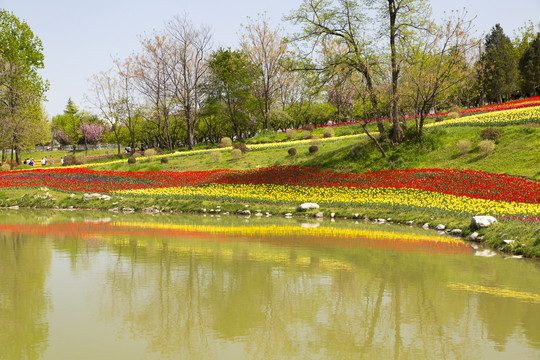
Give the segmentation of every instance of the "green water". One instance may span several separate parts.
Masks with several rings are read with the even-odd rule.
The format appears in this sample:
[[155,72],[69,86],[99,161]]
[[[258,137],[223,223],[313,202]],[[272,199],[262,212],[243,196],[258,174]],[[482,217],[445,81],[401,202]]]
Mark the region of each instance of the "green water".
[[540,265],[538,261],[510,258],[501,254],[488,258],[482,257],[468,244],[423,229],[327,220],[320,222],[310,219],[255,218],[166,215],[155,216],[35,211],[0,211],[0,359],[427,359],[536,359],[540,357]]

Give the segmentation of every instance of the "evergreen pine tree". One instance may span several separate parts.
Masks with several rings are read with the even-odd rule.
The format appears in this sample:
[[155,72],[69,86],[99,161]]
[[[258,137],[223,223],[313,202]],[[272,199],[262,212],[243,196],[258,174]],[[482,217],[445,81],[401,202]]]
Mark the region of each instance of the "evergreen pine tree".
[[513,45],[510,39],[505,34],[500,24],[496,24],[485,38],[485,51],[480,60],[481,64],[480,79],[479,79],[488,101],[493,102],[500,102],[506,100],[512,92],[516,90],[517,69],[517,65],[513,55]]
[[536,95],[540,94],[540,33],[538,33],[536,37],[529,45],[523,54],[519,62],[519,68],[522,78],[522,83],[521,85],[522,91],[531,95]]

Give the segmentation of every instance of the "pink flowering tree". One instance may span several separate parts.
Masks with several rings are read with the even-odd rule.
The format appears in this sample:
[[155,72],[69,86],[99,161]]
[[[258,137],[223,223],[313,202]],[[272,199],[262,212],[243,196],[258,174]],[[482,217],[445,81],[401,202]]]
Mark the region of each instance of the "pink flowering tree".
[[88,144],[96,145],[102,138],[104,128],[102,125],[94,123],[89,123],[83,122],[80,126],[80,132],[85,142],[85,153],[87,156],[87,148]]

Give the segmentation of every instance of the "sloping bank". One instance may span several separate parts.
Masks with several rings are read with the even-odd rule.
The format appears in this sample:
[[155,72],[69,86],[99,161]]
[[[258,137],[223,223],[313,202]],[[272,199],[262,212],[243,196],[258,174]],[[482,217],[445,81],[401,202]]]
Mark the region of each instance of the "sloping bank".
[[[171,211],[202,212],[222,216],[237,214],[254,216],[285,215],[315,216],[321,218],[376,219],[380,222],[394,222],[447,231],[463,237],[475,237],[500,250],[533,257],[540,257],[540,184],[522,178],[471,170],[423,169],[380,171],[351,174],[289,166],[278,166],[253,170],[220,170],[189,172],[125,172],[62,168],[56,169],[38,169],[0,173],[0,207],[14,206],[83,209],[101,209],[111,211],[137,211],[156,212]],[[478,215],[494,217],[498,221],[494,225],[479,228],[471,224],[471,218]],[[300,209],[302,203],[316,203],[318,208]]]

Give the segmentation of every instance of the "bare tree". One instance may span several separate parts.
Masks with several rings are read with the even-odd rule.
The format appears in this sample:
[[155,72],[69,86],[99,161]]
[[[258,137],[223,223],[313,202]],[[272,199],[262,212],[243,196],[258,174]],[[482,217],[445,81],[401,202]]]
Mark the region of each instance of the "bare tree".
[[202,87],[208,72],[208,66],[207,59],[211,46],[212,35],[210,29],[206,26],[195,27],[185,14],[184,16],[177,16],[166,25],[167,33],[171,40],[170,48],[168,52],[169,58],[166,64],[166,73],[171,83],[171,95],[177,103],[182,111],[187,131],[187,143],[189,148],[193,149],[195,142],[195,134],[205,94]]
[[257,84],[255,94],[264,123],[264,128],[269,129],[269,114],[273,103],[279,95],[280,83],[279,81],[280,75],[284,70],[281,62],[286,55],[287,47],[285,42],[277,30],[271,30],[267,20],[265,16],[260,16],[257,22],[249,19],[249,23],[244,28],[244,32],[241,36],[241,47],[258,69]]
[[88,101],[100,112],[102,117],[109,126],[114,135],[117,143],[118,155],[121,151],[120,146],[121,115],[120,104],[121,100],[119,90],[120,85],[118,79],[112,76],[112,71],[110,70],[92,76],[92,96],[88,97]]
[[142,53],[133,57],[129,60],[130,66],[130,72],[129,77],[133,77],[135,86],[138,91],[148,105],[149,110],[146,114],[146,121],[152,124],[155,132],[154,137],[158,144],[172,150],[174,146],[173,135],[170,130],[173,119],[173,106],[172,95],[174,90],[171,84],[168,66],[170,51],[172,45],[165,35],[159,34],[155,34],[151,38],[141,40],[142,49]]
[[409,96],[413,101],[415,113],[420,117],[416,121],[416,127],[421,140],[423,132],[424,121],[430,110],[434,107],[439,96],[450,89],[460,85],[469,78],[470,74],[474,71],[473,66],[480,41],[470,37],[473,29],[473,20],[465,19],[466,13],[461,13],[449,18],[440,26],[432,26],[423,39],[419,40],[416,44],[411,44],[406,59],[407,63],[404,69],[403,86],[408,89]]

